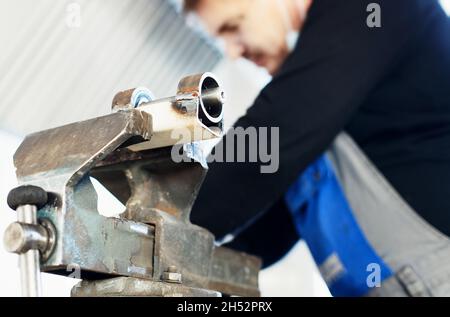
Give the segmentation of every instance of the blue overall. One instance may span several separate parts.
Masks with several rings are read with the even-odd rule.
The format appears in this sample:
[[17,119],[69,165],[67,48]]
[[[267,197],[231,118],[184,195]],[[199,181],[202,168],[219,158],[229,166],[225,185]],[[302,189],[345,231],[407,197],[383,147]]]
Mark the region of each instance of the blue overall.
[[326,156],[322,156],[305,170],[291,187],[285,195],[285,199],[294,219],[297,230],[301,236],[306,242],[313,256],[323,275],[324,265],[330,273],[329,279],[325,279],[333,296],[362,296],[368,293],[374,287],[368,282],[368,278],[372,272],[371,265],[377,264],[380,281],[389,278],[393,273],[371,246],[355,219],[335,175],[331,163]]

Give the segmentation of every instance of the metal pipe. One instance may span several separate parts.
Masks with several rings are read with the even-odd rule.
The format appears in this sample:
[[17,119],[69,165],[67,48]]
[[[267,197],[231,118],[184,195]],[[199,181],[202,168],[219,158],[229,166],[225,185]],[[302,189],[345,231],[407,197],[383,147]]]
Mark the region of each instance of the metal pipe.
[[[40,272],[39,250],[32,249],[23,254],[19,254],[19,262],[21,281],[22,297],[40,297],[42,294],[42,288]],[[17,208],[17,216],[19,222],[27,224],[37,225],[37,207],[32,205],[24,205]]]
[[176,95],[168,98],[153,100],[154,98],[148,89],[144,88],[131,89],[117,93],[113,100],[112,106],[113,112],[126,111],[135,108],[152,116],[152,134],[150,140],[131,145],[127,148],[135,152],[158,148],[172,146],[176,144],[187,143],[220,137],[223,130],[223,123],[225,94],[217,78],[212,73],[203,73],[183,78],[179,83]]

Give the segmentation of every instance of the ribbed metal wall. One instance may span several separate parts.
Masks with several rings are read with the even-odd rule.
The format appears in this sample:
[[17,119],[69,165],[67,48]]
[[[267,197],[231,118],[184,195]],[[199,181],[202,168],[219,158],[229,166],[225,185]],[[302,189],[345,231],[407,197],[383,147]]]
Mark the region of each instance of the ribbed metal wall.
[[[173,7],[171,1],[166,0],[0,0],[0,128],[22,134],[100,115],[109,113],[112,99],[117,91],[138,86],[148,86],[158,98],[174,94],[179,78],[188,74],[211,70],[221,58],[220,52],[202,36],[185,27],[183,20]],[[80,27],[71,18],[76,12],[77,4],[80,9]]]

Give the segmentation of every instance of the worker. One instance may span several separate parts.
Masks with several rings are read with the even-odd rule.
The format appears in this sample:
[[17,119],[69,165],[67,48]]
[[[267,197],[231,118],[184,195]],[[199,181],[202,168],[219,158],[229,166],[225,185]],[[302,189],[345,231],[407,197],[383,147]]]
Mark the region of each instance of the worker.
[[[332,294],[336,296],[423,296],[450,295],[450,21],[437,0],[184,0],[185,11],[199,17],[210,34],[223,39],[229,57],[243,57],[266,69],[273,77],[246,113],[233,126],[247,128],[279,127],[279,167],[274,173],[262,173],[257,162],[211,162],[207,176],[192,210],[191,221],[211,230],[219,241],[225,242],[227,237],[235,238],[224,245],[261,256],[266,267],[283,257],[300,238],[305,240]],[[226,149],[227,138],[235,136],[229,134],[218,144]]]

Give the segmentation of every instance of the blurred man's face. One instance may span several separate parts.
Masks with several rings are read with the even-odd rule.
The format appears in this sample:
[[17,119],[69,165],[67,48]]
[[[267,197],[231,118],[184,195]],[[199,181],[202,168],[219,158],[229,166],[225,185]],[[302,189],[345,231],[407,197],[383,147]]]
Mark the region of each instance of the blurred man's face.
[[291,28],[299,29],[303,22],[302,16],[306,16],[306,12],[300,12],[302,8],[306,10],[308,6],[303,5],[299,6],[299,2],[310,4],[310,0],[201,0],[197,8],[196,13],[202,20],[211,34],[221,38],[225,41],[227,53],[231,58],[244,57],[265,68],[273,75],[278,70],[289,53],[286,37]]

